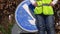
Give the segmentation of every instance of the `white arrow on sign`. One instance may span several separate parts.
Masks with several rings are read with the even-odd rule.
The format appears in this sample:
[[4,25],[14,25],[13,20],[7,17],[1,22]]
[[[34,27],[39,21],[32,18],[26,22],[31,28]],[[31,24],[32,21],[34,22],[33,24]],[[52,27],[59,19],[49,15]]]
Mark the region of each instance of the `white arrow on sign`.
[[29,8],[27,4],[24,4],[23,7],[26,11],[31,17],[33,20],[28,20],[32,25],[36,25],[35,24],[36,19],[34,18],[30,12]]

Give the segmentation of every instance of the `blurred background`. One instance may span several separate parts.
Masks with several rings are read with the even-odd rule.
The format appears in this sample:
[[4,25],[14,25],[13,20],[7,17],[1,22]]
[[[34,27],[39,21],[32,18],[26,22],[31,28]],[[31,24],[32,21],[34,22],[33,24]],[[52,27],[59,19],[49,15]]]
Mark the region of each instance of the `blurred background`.
[[11,34],[11,29],[13,26],[15,22],[15,18],[14,20],[15,15],[14,17],[15,10],[18,4],[24,0],[0,0],[0,34]]
[[[15,22],[15,17],[14,19],[15,15],[15,11],[17,7],[19,4],[20,3],[24,0],[0,0],[0,34],[11,34],[11,30]],[[58,2],[53,8],[55,12],[55,16],[54,14],[55,18],[55,24],[56,34],[60,34],[60,0]]]

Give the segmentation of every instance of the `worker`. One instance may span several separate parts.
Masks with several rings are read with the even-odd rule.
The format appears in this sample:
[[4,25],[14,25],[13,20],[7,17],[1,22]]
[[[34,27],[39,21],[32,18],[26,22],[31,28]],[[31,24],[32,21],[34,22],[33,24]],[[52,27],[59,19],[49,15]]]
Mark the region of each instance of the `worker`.
[[54,19],[54,15],[53,17],[54,13],[53,8],[52,7],[56,4],[58,0],[52,0],[54,1],[50,0],[30,0],[31,3],[33,3],[31,4],[35,6],[34,12],[36,19],[36,25],[38,30],[38,34],[45,34],[47,31],[47,34],[56,34],[54,24],[55,26]]

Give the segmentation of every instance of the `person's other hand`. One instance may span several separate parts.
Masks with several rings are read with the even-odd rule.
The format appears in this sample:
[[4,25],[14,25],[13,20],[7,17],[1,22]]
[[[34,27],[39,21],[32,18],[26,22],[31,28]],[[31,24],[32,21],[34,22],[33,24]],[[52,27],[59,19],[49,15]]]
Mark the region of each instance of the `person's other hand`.
[[39,5],[36,3],[32,4],[36,7]]
[[50,6],[54,7],[54,5],[51,1]]

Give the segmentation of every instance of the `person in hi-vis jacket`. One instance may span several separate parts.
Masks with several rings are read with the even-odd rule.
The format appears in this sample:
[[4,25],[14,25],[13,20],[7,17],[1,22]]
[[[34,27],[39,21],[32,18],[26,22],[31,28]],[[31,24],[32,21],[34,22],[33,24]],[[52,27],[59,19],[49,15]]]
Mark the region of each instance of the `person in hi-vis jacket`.
[[33,3],[31,4],[35,6],[34,12],[36,19],[36,25],[38,30],[38,34],[45,34],[46,31],[47,33],[48,34],[57,34],[55,32],[54,23],[55,25],[54,20],[54,15],[53,17],[54,13],[53,8],[52,7],[56,4],[58,0],[52,0],[54,1],[50,0],[30,0],[31,3]]

